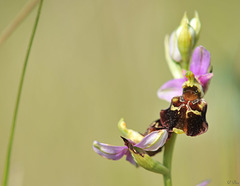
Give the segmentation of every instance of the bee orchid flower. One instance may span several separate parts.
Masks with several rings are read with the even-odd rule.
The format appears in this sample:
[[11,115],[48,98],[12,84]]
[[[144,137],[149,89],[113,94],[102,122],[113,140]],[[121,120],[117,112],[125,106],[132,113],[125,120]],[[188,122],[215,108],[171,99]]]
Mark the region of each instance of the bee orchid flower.
[[[157,130],[159,131],[154,131],[142,138],[142,140],[138,143],[136,143],[130,139],[125,139],[123,136],[122,139],[124,140],[125,144],[124,146],[115,146],[98,142],[99,141],[94,141],[93,144],[93,150],[101,156],[105,158],[113,160],[117,160],[121,159],[125,154],[126,156],[126,160],[133,164],[133,165],[137,166],[137,164],[133,157],[130,150],[129,149],[129,145],[133,147],[138,149],[142,149],[144,151],[155,151],[157,150],[164,145],[168,137],[168,132],[165,130]],[[128,144],[125,142],[128,141]]]
[[[196,79],[202,87],[203,88],[203,92],[206,93],[210,80],[213,76],[213,72],[209,72],[210,64],[210,58],[211,60],[210,54],[203,46],[200,46],[196,47],[193,53],[189,71],[192,71]],[[188,80],[184,76],[186,72],[185,70],[182,70],[183,78],[173,79],[167,82],[159,89],[157,93],[159,98],[171,102],[171,100],[174,96],[178,96],[182,95],[182,87],[183,83]]]

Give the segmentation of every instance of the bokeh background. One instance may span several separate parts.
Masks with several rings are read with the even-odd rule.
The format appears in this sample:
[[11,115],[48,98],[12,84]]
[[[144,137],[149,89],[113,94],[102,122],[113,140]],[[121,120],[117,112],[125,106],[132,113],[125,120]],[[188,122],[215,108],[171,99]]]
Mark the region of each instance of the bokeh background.
[[[146,0],[49,0],[44,2],[41,16],[29,61],[19,111],[11,161],[11,168],[9,186],[115,186],[126,185],[143,186],[147,185],[156,186],[163,185],[162,176],[131,165],[123,159],[119,161],[106,160],[95,153],[91,147],[93,140],[119,145],[123,144],[116,124],[120,118],[124,116],[127,126],[143,133],[151,122],[159,117],[160,110],[168,107],[168,103],[157,98],[156,92],[163,83],[172,78],[164,57],[164,38],[166,34],[170,34],[178,25],[185,11],[191,19],[196,9],[199,13],[203,29],[198,43],[204,46],[211,52],[214,75],[208,92],[205,98],[208,103],[207,120],[209,124],[209,131],[205,134],[198,137],[188,137],[184,135],[178,135],[174,152],[173,163],[173,181],[175,186],[190,186],[195,185],[203,180],[210,179],[213,186],[228,185],[227,181],[235,181],[240,183],[240,150],[239,146],[240,118],[240,23],[239,0],[223,1],[196,1],[186,0],[182,1]],[[3,170],[17,90],[23,64],[37,9],[32,12],[0,48],[0,179],[2,179]],[[0,32],[6,27],[28,1],[24,0],[0,0]],[[154,158],[161,160],[162,155],[158,155]]]

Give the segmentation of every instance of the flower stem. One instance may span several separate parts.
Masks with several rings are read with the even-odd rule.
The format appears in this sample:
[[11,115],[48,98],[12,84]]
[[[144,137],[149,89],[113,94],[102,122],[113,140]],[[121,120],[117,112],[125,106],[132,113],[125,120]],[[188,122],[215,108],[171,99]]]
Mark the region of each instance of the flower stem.
[[183,69],[187,71],[189,70],[189,60],[187,61],[183,61],[181,62],[182,66],[182,70]]
[[172,186],[171,173],[172,158],[173,154],[174,145],[176,138],[177,134],[173,132],[172,136],[171,137],[165,145],[163,159],[163,165],[169,169],[169,173],[168,175],[164,175],[164,185],[167,186]]
[[32,33],[28,47],[28,48],[25,59],[24,65],[22,71],[21,77],[19,85],[17,97],[15,105],[15,109],[14,111],[11,129],[10,134],[8,147],[6,159],[5,166],[3,174],[3,179],[2,186],[7,186],[8,182],[9,171],[11,155],[12,148],[15,130],[16,126],[16,122],[18,113],[19,106],[24,80],[26,70],[31,49],[32,47],[33,40],[35,35],[41,11],[43,0],[41,0],[39,4],[39,6]]

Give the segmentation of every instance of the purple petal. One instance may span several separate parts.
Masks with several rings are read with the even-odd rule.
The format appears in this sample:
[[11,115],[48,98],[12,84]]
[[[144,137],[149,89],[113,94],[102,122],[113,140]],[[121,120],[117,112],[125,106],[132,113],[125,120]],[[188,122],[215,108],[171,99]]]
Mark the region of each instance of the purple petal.
[[198,80],[201,84],[203,88],[204,93],[207,91],[210,79],[213,77],[213,73],[206,73],[208,74],[201,75],[197,77]]
[[192,56],[192,60],[190,65],[190,69],[194,74],[195,75],[200,75],[208,73],[208,71],[210,64],[210,53],[202,46],[198,46],[200,47],[196,47],[194,51]]
[[128,152],[127,150],[126,155],[126,160],[128,161],[135,166],[137,166],[137,164],[133,158],[129,150]]
[[164,145],[168,137],[168,132],[165,130],[160,130],[152,132],[144,137],[141,142],[135,145],[135,147],[138,147],[143,149],[147,151],[155,151],[157,150]]
[[93,143],[93,150],[97,153],[103,157],[108,158],[106,159],[118,160],[123,157],[123,156],[128,150],[129,149],[125,146],[113,146],[106,144],[95,141]]
[[171,102],[171,100],[173,97],[182,95],[182,85],[185,81],[185,79],[183,78],[179,79],[174,79],[167,82],[163,85],[162,86],[158,91],[157,94],[160,99],[163,99],[169,102]]
[[197,186],[205,186],[209,184],[210,182],[210,180],[206,180],[196,185]]

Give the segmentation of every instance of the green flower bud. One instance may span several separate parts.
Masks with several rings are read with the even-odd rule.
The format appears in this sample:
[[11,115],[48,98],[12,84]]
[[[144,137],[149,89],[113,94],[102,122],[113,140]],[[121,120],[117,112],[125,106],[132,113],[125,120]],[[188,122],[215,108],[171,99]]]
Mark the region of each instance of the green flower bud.
[[201,28],[201,24],[198,13],[196,11],[195,13],[195,17],[191,19],[190,24],[193,29],[194,29],[195,33],[195,37],[194,46],[199,38]]
[[194,29],[190,26],[189,21],[185,12],[183,19],[182,19],[180,27],[176,30],[178,41],[178,48],[182,58],[182,68],[183,68],[187,70],[188,69],[189,61],[194,43],[195,39],[195,33]]
[[181,24],[175,31],[174,30],[170,36],[166,36],[165,41],[165,56],[172,74],[173,74],[174,78],[182,78],[182,69],[188,70],[190,58],[192,53],[192,50],[196,44],[200,34],[201,25],[198,14],[199,13],[195,12],[195,17],[189,22],[186,12],[181,20]]

